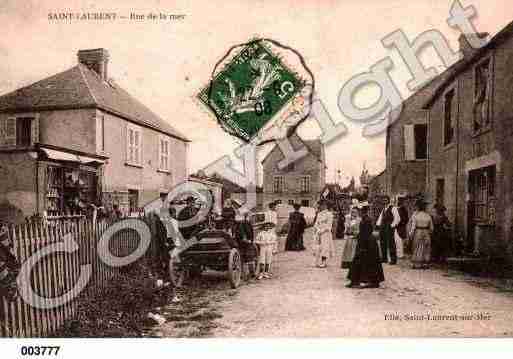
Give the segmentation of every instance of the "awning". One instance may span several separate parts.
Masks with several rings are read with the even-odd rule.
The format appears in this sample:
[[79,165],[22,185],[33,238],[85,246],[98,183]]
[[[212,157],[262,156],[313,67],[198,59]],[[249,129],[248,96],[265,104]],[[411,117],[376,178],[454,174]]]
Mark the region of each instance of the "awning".
[[96,163],[103,164],[105,161],[101,159],[84,156],[80,156],[82,155],[78,156],[80,162],[86,164],[86,163],[90,163],[94,162]]
[[61,151],[44,148],[40,149],[45,153],[48,158],[56,160],[77,162],[84,164],[94,162],[102,164],[104,163],[104,160],[99,159],[85,156],[77,155]]

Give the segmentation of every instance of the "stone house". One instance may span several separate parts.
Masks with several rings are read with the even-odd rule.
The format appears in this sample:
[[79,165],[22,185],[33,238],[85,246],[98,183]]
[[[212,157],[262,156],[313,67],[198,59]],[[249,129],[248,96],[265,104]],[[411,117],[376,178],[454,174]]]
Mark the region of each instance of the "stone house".
[[393,198],[398,195],[407,196],[414,196],[419,193],[425,193],[427,181],[427,130],[428,124],[427,111],[422,107],[446,76],[445,72],[426,84],[402,103],[402,110],[398,118],[387,127],[386,138],[386,169],[383,175],[384,193]]
[[78,64],[70,69],[4,95],[0,97],[0,199],[0,206],[19,209],[25,216],[46,213],[51,217],[59,214],[80,212],[89,203],[102,203],[108,207],[116,204],[126,213],[137,209],[187,178],[187,151],[189,140],[145,106],[108,78],[109,54],[104,48],[78,51]]
[[513,216],[513,59],[513,21],[480,49],[471,49],[464,36],[460,37],[460,47],[464,55],[463,59],[449,69],[447,75],[424,105],[429,114],[428,142],[429,156],[427,191],[436,202],[444,204],[448,209],[449,218],[454,223],[458,235],[466,239],[466,248],[487,256],[511,256]]
[[302,141],[296,134],[289,138],[292,146],[296,151],[304,145],[308,151],[308,154],[300,159],[292,163],[284,169],[279,169],[278,164],[284,157],[278,145],[273,148],[262,161],[263,169],[263,197],[262,204],[265,209],[269,202],[278,201],[284,204],[294,203],[298,203],[303,206],[310,207],[315,205],[319,198],[321,190],[325,187],[326,181],[326,175],[325,154],[324,147],[319,140]]

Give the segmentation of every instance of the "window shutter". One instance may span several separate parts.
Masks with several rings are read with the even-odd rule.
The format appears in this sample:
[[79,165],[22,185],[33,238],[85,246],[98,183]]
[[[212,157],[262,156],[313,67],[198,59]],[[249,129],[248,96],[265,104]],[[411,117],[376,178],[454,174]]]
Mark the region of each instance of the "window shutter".
[[0,146],[16,146],[16,118],[10,117],[11,118],[2,119],[0,123]]
[[142,136],[142,132],[140,129],[136,131],[138,140],[138,154],[137,163],[141,165],[143,165],[143,151]]
[[412,125],[404,125],[404,148],[405,160],[409,161],[410,160],[415,160],[415,156],[414,135],[414,126]]
[[159,136],[158,139],[158,160],[157,158],[158,169],[162,169],[162,148],[163,144],[162,137]]
[[126,137],[127,147],[127,162],[132,162],[133,159],[132,158],[131,152],[132,146],[132,137],[133,133],[131,128],[127,127],[127,133]]
[[40,141],[39,136],[39,119],[40,118],[36,117],[31,121],[31,145],[35,145],[34,144],[39,142]]

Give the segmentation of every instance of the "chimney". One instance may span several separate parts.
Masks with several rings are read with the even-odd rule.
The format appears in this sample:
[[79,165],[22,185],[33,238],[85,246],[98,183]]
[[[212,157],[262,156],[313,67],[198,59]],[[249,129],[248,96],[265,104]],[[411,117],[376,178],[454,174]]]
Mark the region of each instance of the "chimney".
[[458,38],[460,50],[465,58],[466,58],[474,53],[477,49],[473,48],[469,42],[468,43],[467,37],[476,37],[476,36],[480,39],[486,39],[489,35],[489,33],[485,32],[480,32],[482,33],[462,34]]
[[107,81],[108,79],[108,66],[109,54],[107,50],[102,48],[92,49],[79,50],[77,54],[78,59],[79,63],[83,64],[98,74],[102,80]]

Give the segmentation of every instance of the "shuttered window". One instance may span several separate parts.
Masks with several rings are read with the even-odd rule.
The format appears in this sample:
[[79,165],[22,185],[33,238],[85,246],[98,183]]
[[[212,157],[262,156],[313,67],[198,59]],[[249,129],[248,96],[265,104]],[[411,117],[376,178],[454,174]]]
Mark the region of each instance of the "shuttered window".
[[163,136],[159,136],[159,143],[158,154],[159,164],[158,169],[162,171],[170,171],[170,143],[169,139]]
[[38,118],[33,116],[18,116],[16,117],[9,117],[0,120],[0,147],[28,147],[34,145],[34,143],[39,142],[39,127]]
[[127,163],[134,165],[142,166],[143,161],[142,160],[142,132],[140,128],[136,126],[132,125],[127,125]]

